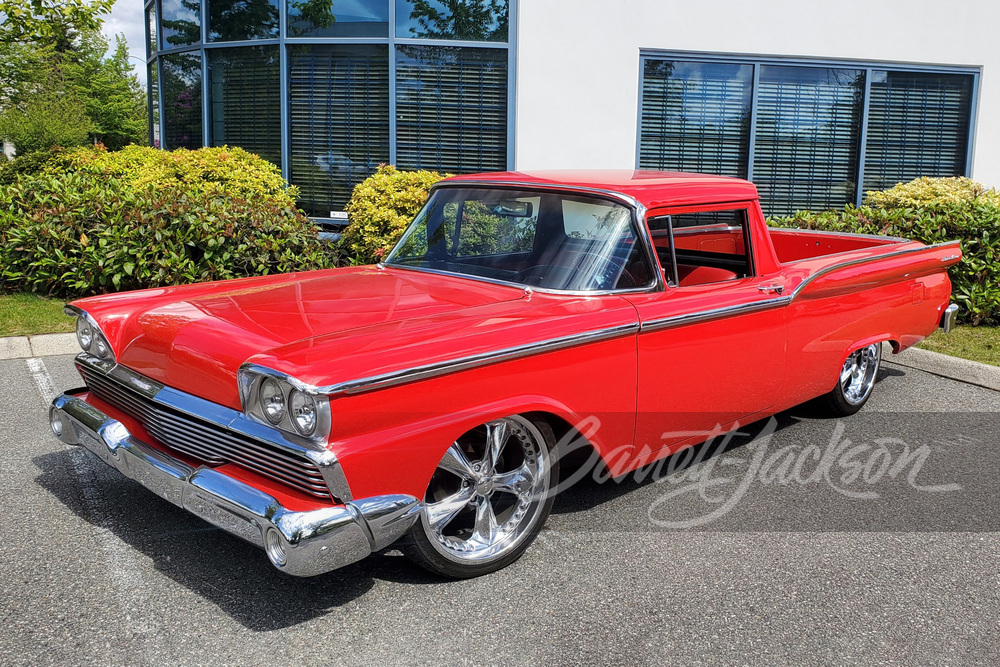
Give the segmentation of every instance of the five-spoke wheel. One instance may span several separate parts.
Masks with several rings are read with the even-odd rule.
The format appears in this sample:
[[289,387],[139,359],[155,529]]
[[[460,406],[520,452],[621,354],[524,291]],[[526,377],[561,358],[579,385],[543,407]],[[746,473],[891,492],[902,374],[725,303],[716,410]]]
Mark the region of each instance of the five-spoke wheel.
[[498,570],[516,560],[531,543],[548,515],[553,499],[549,492],[556,477],[558,464],[552,452],[554,438],[548,425],[516,415],[485,423],[462,436],[450,446],[440,461],[427,490],[421,518],[412,528],[404,545],[405,553],[425,567],[444,576],[471,577]]

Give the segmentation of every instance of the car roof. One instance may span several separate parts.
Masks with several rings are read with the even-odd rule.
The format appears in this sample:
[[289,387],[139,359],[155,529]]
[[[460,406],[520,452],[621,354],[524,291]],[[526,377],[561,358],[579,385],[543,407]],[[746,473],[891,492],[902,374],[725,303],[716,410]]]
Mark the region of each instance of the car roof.
[[521,184],[535,186],[565,186],[609,191],[632,197],[649,209],[670,206],[706,203],[718,203],[753,200],[758,198],[756,187],[746,180],[724,176],[695,173],[640,170],[554,170],[550,171],[496,172],[455,176],[445,179],[442,183],[469,181],[492,182],[499,184]]

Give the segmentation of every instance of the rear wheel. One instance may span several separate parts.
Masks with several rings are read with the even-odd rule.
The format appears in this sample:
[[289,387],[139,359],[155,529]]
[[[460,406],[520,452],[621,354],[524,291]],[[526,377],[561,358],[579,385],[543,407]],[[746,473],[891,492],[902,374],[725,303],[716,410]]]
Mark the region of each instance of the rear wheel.
[[517,415],[484,423],[459,438],[442,457],[427,489],[420,518],[410,530],[402,544],[404,552],[418,564],[440,575],[457,578],[475,577],[501,569],[519,558],[538,534],[551,509],[553,498],[550,492],[558,475],[558,462],[553,453],[555,438],[548,424]]
[[849,354],[843,365],[836,387],[828,394],[821,399],[825,410],[834,416],[847,416],[858,412],[870,398],[880,364],[881,354],[881,343],[875,343],[858,349]]

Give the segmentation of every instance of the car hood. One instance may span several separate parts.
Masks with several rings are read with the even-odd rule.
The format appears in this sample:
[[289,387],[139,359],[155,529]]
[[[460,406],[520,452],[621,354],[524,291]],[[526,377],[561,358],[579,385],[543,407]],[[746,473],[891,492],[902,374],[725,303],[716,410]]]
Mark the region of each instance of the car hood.
[[[465,320],[484,309],[516,309],[526,295],[522,289],[409,270],[361,267],[140,291],[81,300],[73,303],[91,314],[109,337],[120,363],[161,383],[239,410],[236,376],[239,367],[251,357],[280,357],[281,349],[309,346],[311,340],[361,336],[368,330],[408,321],[411,335],[417,322],[444,317]],[[336,364],[336,353],[324,363]]]

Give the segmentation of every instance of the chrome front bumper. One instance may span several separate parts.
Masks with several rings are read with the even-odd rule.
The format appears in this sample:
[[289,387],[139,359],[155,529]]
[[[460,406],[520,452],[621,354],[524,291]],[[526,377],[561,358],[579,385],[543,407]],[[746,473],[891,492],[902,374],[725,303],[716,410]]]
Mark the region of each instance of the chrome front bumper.
[[290,511],[270,495],[223,473],[205,466],[195,468],[138,440],[120,423],[74,395],[63,394],[55,398],[50,409],[50,422],[54,434],[64,443],[83,446],[106,463],[161,497],[214,525],[265,550],[272,563],[280,570],[294,576],[314,576],[348,565],[392,544],[416,521],[421,507],[419,500],[409,495],[391,495],[372,497],[311,511]]

